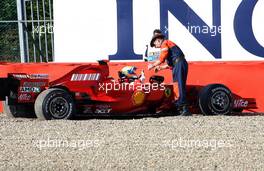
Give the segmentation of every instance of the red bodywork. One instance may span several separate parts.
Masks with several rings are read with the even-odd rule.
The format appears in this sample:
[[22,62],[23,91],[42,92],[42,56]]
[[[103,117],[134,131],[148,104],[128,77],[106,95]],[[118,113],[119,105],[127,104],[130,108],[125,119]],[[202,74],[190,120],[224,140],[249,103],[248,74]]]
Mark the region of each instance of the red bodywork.
[[[102,61],[98,64],[91,64],[78,67],[55,81],[49,82],[47,75],[43,74],[30,74],[32,75],[17,73],[13,73],[9,74],[8,78],[0,80],[1,83],[9,82],[6,87],[2,87],[1,98],[3,101],[5,96],[10,96],[12,100],[8,103],[26,103],[33,104],[40,93],[46,89],[51,88],[60,88],[69,92],[75,100],[77,110],[78,114],[89,114],[112,113],[122,114],[129,113],[171,110],[173,107],[174,98],[178,96],[178,93],[174,94],[173,86],[169,84],[165,84],[149,83],[141,84],[139,80],[137,80],[133,83],[123,83],[119,80],[115,80],[109,76],[109,68],[106,61]],[[187,96],[191,111],[194,113],[200,113],[198,102],[199,92],[205,86],[195,85],[187,85]],[[256,104],[255,99],[244,99],[237,95],[233,94],[233,110],[239,110],[256,108]]]
[[[115,80],[109,76],[109,69],[107,63],[99,65],[87,65],[79,67],[75,69],[61,78],[50,83],[50,87],[57,87],[65,89],[73,94],[76,101],[77,109],[79,113],[117,113],[121,114],[125,113],[146,112],[153,109],[160,110],[164,110],[170,108],[174,98],[172,85],[161,85],[156,83],[148,84],[150,83],[141,84],[139,80],[135,80],[135,82],[131,83],[121,83],[120,80]],[[155,87],[150,88],[153,84]]]

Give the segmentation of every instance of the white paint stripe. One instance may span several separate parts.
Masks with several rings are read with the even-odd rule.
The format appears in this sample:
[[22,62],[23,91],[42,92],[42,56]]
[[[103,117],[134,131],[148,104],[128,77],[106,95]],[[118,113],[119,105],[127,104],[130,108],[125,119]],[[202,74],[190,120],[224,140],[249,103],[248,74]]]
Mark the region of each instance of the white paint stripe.
[[87,74],[85,74],[84,79],[85,81],[87,78]]
[[71,81],[73,81],[75,77],[75,74],[73,74],[71,78]]
[[91,80],[91,74],[89,74],[89,76],[88,80]]
[[95,80],[99,80],[100,78],[100,73],[93,73],[91,74],[72,74],[71,79],[71,81],[80,81]]
[[91,80],[95,80],[96,74],[93,74],[93,78],[92,76],[93,79]]
[[96,77],[96,80],[99,80],[100,76],[99,72]]
[[84,80],[85,74],[81,74],[81,80]]

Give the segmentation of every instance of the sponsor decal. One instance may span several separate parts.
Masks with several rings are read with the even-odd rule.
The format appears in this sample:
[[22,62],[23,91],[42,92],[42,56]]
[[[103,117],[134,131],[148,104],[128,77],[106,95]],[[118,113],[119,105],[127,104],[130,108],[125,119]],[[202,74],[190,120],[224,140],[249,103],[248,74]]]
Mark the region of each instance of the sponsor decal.
[[23,85],[25,87],[42,87],[46,85],[46,82],[24,82]]
[[170,97],[172,93],[171,89],[167,88],[166,88],[164,92],[166,97],[169,98]]
[[247,100],[241,99],[236,99],[238,100],[234,100],[234,107],[237,108],[246,108],[248,106],[249,102]]
[[144,59],[147,61],[154,61],[158,59],[160,54],[160,48],[158,52],[155,48],[156,51],[150,52],[149,51],[147,55]]
[[85,108],[83,112],[83,113],[88,114],[89,114],[93,113],[92,106],[85,106]]
[[20,87],[19,91],[20,89],[20,92],[25,92],[30,93],[31,92],[36,93],[40,93],[41,91],[40,87]]
[[102,113],[107,114],[111,112],[112,110],[112,109],[110,105],[97,105],[96,108],[95,113],[99,113],[98,114]]
[[32,74],[28,75],[28,78],[33,79],[48,79],[48,74]]
[[135,105],[139,105],[143,104],[145,97],[145,93],[141,91],[137,91],[133,93],[135,94],[132,95],[133,104]]
[[[193,52],[186,51],[190,61],[195,61],[199,60],[206,61],[215,61],[219,59],[231,61],[260,60],[264,60],[263,34],[262,30],[263,10],[263,0],[234,0],[230,1],[212,0],[204,0],[202,6],[199,1],[191,0],[149,0],[145,1],[139,0],[124,0],[90,1],[78,0],[73,3],[70,1],[57,0],[56,20],[60,21],[57,27],[59,38],[55,40],[55,45],[58,49],[56,53],[57,54],[56,61],[63,62],[79,62],[88,60],[92,61],[96,60],[98,56],[108,56],[110,60],[142,60],[143,56],[141,52],[145,51],[144,45],[149,44],[151,33],[156,27],[160,28],[162,32],[169,39],[180,42],[182,49],[192,49]],[[75,12],[79,10],[79,6],[95,6],[90,10],[84,11],[86,15],[78,16],[80,18],[73,24],[62,19],[71,17],[69,10]],[[106,27],[116,21],[118,27],[108,27],[109,35],[101,34],[90,34],[85,35],[81,32],[93,32],[94,28],[84,24],[87,20],[95,26],[100,25],[96,29],[97,33],[104,33]],[[73,39],[65,41],[64,34],[70,35]],[[99,41],[103,39],[106,46],[101,47]],[[66,27],[73,31],[69,34],[66,29],[62,29]],[[93,14],[99,11],[105,11],[95,16]],[[75,34],[83,36],[81,41]],[[87,42],[87,39],[96,40]],[[140,23],[145,23],[143,28]],[[95,47],[100,49],[95,52]],[[99,4],[104,1],[104,5]],[[144,13],[139,9],[144,9]],[[134,30],[138,30],[136,35]],[[76,43],[77,39],[80,42]]]
[[111,112],[112,109],[96,109],[95,112],[96,113],[100,114],[101,113],[107,114]]
[[18,96],[18,100],[21,101],[29,101],[31,99],[31,95],[29,94],[21,94]]
[[24,79],[29,77],[28,76],[24,74],[13,74],[13,77],[20,79]]
[[99,80],[100,76],[100,73],[93,73],[91,74],[72,74],[71,81],[90,81]]
[[48,75],[46,74],[32,74],[28,75],[24,74],[13,74],[12,73],[13,77],[20,79],[28,79],[26,78],[33,79],[48,79]]

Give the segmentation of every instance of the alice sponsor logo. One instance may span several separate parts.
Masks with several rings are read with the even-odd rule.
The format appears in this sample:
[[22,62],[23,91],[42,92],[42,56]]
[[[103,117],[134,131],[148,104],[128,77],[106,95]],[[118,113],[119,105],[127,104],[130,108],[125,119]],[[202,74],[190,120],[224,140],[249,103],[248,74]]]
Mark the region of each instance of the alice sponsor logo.
[[240,99],[238,100],[234,100],[234,107],[237,108],[243,107],[243,108],[247,107],[249,102],[246,100]]

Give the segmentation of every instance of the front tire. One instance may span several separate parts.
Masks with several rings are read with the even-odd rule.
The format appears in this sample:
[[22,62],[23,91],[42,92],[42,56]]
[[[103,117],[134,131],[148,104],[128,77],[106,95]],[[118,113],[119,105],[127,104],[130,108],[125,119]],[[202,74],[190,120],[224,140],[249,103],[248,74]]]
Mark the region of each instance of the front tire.
[[36,114],[38,119],[44,120],[61,119],[71,119],[75,113],[76,110],[74,101],[71,95],[66,91],[62,89],[56,88],[52,88],[42,92],[37,98],[34,105],[35,111]]
[[199,105],[201,112],[205,115],[226,115],[230,113],[231,113],[232,109],[233,100],[232,99],[232,92],[225,86],[221,84],[210,84],[202,89],[199,95]]

